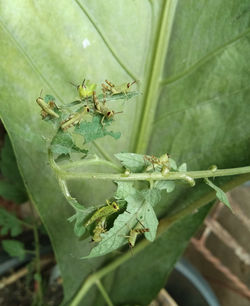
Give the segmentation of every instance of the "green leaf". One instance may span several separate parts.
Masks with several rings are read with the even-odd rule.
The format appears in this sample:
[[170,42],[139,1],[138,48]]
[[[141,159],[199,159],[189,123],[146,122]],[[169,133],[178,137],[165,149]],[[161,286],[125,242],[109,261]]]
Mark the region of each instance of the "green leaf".
[[186,172],[187,170],[187,165],[188,164],[184,163],[182,164],[178,167],[178,171],[181,172]]
[[231,206],[225,193],[222,189],[212,183],[209,179],[205,178],[206,185],[207,183],[212,189],[216,191],[216,197],[223,203],[232,210]]
[[126,197],[127,205],[127,211],[119,215],[115,220],[112,228],[108,232],[101,234],[102,240],[98,244],[98,245],[93,248],[88,256],[82,258],[91,258],[99,256],[104,255],[118,248],[127,243],[127,239],[125,237],[129,232],[133,228],[137,222],[136,218],[140,218],[140,213],[142,212],[142,208],[146,208],[143,204],[144,199],[139,193]]
[[177,165],[174,159],[170,158],[169,157],[170,168],[174,170],[177,170]]
[[104,255],[120,247],[128,242],[125,236],[129,235],[130,230],[138,223],[138,219],[142,223],[144,227],[149,229],[149,232],[145,233],[145,237],[152,242],[155,238],[158,224],[158,220],[152,207],[151,201],[153,202],[160,199],[158,193],[160,192],[157,190],[149,190],[146,192],[135,192],[127,196],[125,199],[127,202],[127,206],[126,211],[118,216],[115,220],[112,228],[108,232],[101,234],[102,240],[91,251],[89,255],[82,258],[91,258],[99,256]]
[[3,248],[9,255],[13,257],[17,257],[21,260],[23,260],[25,257],[26,252],[23,243],[17,240],[3,240],[2,242],[2,246]]
[[138,223],[138,219],[142,223],[144,227],[149,229],[149,232],[144,235],[148,240],[153,241],[155,237],[158,224],[158,220],[152,207],[148,201],[147,203],[147,195],[143,192],[138,192],[133,194],[126,197],[125,200],[128,202],[126,211],[118,216],[115,220],[113,227],[107,232],[101,235],[102,239],[91,251],[89,255],[82,258],[91,258],[99,256],[104,255],[120,247],[128,242],[125,236],[129,235],[130,230]]
[[154,207],[155,206],[160,202],[161,198],[161,194],[160,190],[157,189],[157,188],[154,188],[150,189],[142,190],[141,192],[145,199],[150,205]]
[[5,209],[1,207],[0,208],[0,221],[1,231],[1,235],[7,235],[9,231],[12,237],[18,236],[22,231],[22,227],[20,222],[17,217],[13,214],[10,213]]
[[153,208],[152,209],[151,203],[147,202],[146,203],[144,210],[144,213],[141,217],[144,227],[148,228],[149,230],[149,231],[145,233],[145,238],[151,242],[155,240],[158,224],[159,223]]
[[139,172],[143,172],[145,170],[146,166],[150,164],[144,157],[144,155],[132,153],[119,153],[115,154],[115,156],[121,163],[124,167],[135,173]]
[[51,101],[55,102],[56,98],[55,100],[55,97],[49,94],[47,94],[46,96],[45,94],[44,100],[47,104]]
[[166,190],[167,194],[168,193],[172,192],[175,188],[175,182],[173,181],[156,181],[154,185],[154,187],[160,190]]
[[61,154],[66,155],[75,152],[87,154],[88,150],[79,148],[80,147],[76,146],[74,142],[70,133],[64,132],[61,130],[59,130],[53,139],[53,140],[50,147],[52,152],[56,154],[63,155]]
[[[0,34],[1,38],[0,65],[3,77],[0,82],[0,115],[7,129],[17,157],[17,161],[30,195],[49,233],[63,277],[65,302],[70,300],[90,273],[99,269],[103,262],[110,262],[113,258],[104,258],[90,262],[78,259],[89,251],[89,241],[79,241],[74,235],[71,224],[66,220],[74,213],[62,195],[54,174],[48,166],[47,149],[43,136],[51,140],[57,129],[41,120],[39,107],[35,101],[42,88],[56,97],[59,105],[76,100],[77,92],[67,81],[80,83],[85,77],[99,84],[107,78],[117,84],[138,80],[137,86],[143,94],[130,101],[110,101],[114,110],[120,102],[123,114],[117,115],[112,125],[113,130],[121,131],[122,136],[118,141],[109,136],[98,139],[89,145],[96,154],[111,160],[114,153],[125,152],[160,155],[167,152],[180,164],[186,161],[190,170],[208,169],[209,165],[216,164],[219,169],[249,165],[250,104],[245,102],[249,100],[249,83],[250,71],[246,68],[250,59],[249,46],[249,31],[250,14],[246,13],[249,6],[249,0],[187,1],[113,1],[56,1],[35,3],[25,0],[22,5],[16,0],[2,2],[0,10],[1,20]],[[114,304],[124,304],[129,298],[131,303],[148,304],[163,285],[175,261],[183,251],[184,247],[203,218],[199,215],[194,223],[194,218],[188,218],[186,222],[175,227],[174,235],[167,235],[151,244],[150,248],[142,251],[114,273],[115,284],[111,284]],[[162,216],[180,211],[199,197],[210,192],[200,184],[193,188],[180,186],[170,194],[162,194],[162,199],[155,208],[158,215]],[[106,181],[98,182],[94,180],[72,181],[73,196],[79,198],[83,204],[103,202],[116,192],[113,184]],[[93,288],[81,302],[85,305],[95,305],[95,298],[98,294]],[[84,48],[82,43],[86,38],[91,44]],[[214,19],[214,12],[223,17]],[[225,183],[220,178],[217,183]],[[63,11],[57,9],[63,6]]]
[[124,199],[130,195],[132,195],[136,193],[136,190],[133,185],[134,185],[133,182],[125,182],[117,181],[116,184],[117,184],[116,197],[118,199]]
[[82,209],[77,209],[75,214],[69,218],[68,219],[69,222],[71,222],[75,221],[74,229],[74,233],[75,233],[77,237],[81,237],[86,231],[86,227],[84,226],[85,222],[96,209],[96,207],[88,207],[90,208]]
[[6,135],[4,139],[4,145],[1,151],[0,168],[2,174],[4,178],[0,180],[0,195],[6,199],[11,200],[17,203],[22,203],[26,201],[28,197],[26,191],[23,181],[19,172],[15,156],[8,136]]
[[108,135],[112,136],[115,139],[119,139],[122,133],[118,132],[109,131],[105,128],[110,125],[112,120],[104,120],[104,126],[102,126],[101,122],[102,116],[96,115],[94,116],[93,117],[92,122],[88,122],[84,121],[79,124],[79,125],[75,127],[75,133],[82,135],[84,138],[84,142],[85,144]]

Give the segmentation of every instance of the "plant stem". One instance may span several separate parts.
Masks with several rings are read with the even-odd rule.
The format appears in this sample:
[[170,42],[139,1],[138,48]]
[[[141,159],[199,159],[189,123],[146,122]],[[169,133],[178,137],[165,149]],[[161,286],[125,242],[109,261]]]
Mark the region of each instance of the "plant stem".
[[[191,204],[182,210],[177,212],[171,216],[168,216],[160,220],[157,232],[157,239],[164,233],[176,222],[181,220],[210,202],[215,198],[215,191],[212,191],[207,194]],[[101,269],[88,277],[79,291],[72,301],[71,306],[77,306],[88,291],[96,282],[106,275],[110,273],[127,261],[131,259],[131,255],[130,252],[126,252],[125,254],[120,256],[109,264],[105,266]],[[223,186],[223,190],[226,192],[250,179],[250,174],[245,174],[236,178]],[[140,242],[133,248],[133,252],[134,256],[146,248],[150,243],[148,240],[145,239]]]
[[83,166],[96,165],[106,165],[120,172],[122,171],[122,168],[112,162],[106,160],[100,159],[96,154],[95,157],[92,159],[87,159],[79,160],[67,163],[64,164],[60,166],[60,169],[66,170],[65,169],[75,168]]
[[114,306],[114,305],[111,300],[107,292],[99,279],[97,280],[95,281],[97,282],[95,282],[100,291],[104,298],[108,306]]
[[35,262],[36,272],[38,276],[38,281],[37,279],[38,285],[38,289],[37,293],[38,301],[37,305],[42,305],[43,303],[43,297],[41,272],[40,257],[40,246],[38,229],[37,227],[35,214],[33,210],[32,204],[30,204],[31,210],[33,217],[34,222],[33,223],[33,231],[35,246]]
[[245,167],[226,169],[217,169],[216,171],[212,170],[195,171],[181,172],[170,172],[164,175],[161,173],[134,173],[124,176],[124,174],[108,173],[98,173],[80,172],[78,173],[62,171],[59,168],[55,169],[60,177],[63,179],[96,179],[103,180],[126,181],[141,181],[148,180],[146,181],[169,180],[185,180],[186,177],[190,177],[194,179],[198,179],[212,177],[228,176],[241,174],[250,173],[250,166]]
[[33,225],[26,222],[22,220],[18,219],[19,222],[24,226],[30,229],[33,229],[35,227]]

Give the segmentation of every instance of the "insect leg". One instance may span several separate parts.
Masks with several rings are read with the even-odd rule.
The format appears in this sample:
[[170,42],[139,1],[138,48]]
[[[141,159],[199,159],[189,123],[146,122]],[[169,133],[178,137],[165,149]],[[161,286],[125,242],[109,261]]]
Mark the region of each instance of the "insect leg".
[[105,105],[106,101],[106,92],[102,86],[103,98],[103,105]]
[[115,87],[116,86],[107,80],[104,81],[111,87]]

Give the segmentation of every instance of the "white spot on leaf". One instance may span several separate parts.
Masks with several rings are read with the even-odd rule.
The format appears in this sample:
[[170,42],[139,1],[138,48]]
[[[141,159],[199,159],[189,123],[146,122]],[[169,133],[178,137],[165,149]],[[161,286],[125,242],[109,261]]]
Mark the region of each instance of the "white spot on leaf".
[[90,41],[86,38],[85,38],[82,43],[82,45],[84,49],[89,46],[90,46]]

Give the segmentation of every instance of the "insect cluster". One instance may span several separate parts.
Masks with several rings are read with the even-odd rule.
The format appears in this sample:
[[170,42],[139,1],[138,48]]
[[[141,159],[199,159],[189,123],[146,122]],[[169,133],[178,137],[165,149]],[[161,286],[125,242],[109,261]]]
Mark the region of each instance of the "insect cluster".
[[[101,123],[103,127],[105,119],[112,119],[116,114],[123,113],[121,112],[116,112],[108,107],[106,103],[107,101],[107,96],[111,96],[120,94],[127,95],[131,87],[136,81],[131,82],[133,83],[126,83],[117,86],[107,80],[105,80],[106,85],[102,83],[101,85],[102,89],[102,95],[97,96],[96,91],[97,84],[88,82],[84,79],[81,85],[71,84],[77,88],[78,93],[80,100],[74,102],[85,103],[82,107],[62,121],[61,120],[60,126],[63,131],[80,123],[84,117],[88,114],[95,115],[97,114],[101,116]],[[59,118],[59,108],[55,105],[54,101],[46,101],[42,98],[40,93],[40,96],[35,100],[42,109],[41,114],[43,120],[47,117],[54,118]]]
[[120,209],[119,204],[114,201],[111,204],[111,202],[107,200],[106,203],[107,205],[100,208],[96,210],[90,218],[84,225],[85,227],[89,227],[90,225],[94,224],[92,239],[93,241],[97,242],[101,241],[101,234],[107,231],[107,218],[113,214],[114,213],[119,211]]
[[[96,242],[100,242],[102,239],[101,234],[105,233],[108,230],[107,225],[107,219],[113,214],[119,212],[121,208],[118,203],[114,201],[112,202],[111,202],[107,200],[106,205],[96,210],[84,225],[86,227],[93,228],[89,231],[92,237],[92,241]],[[144,227],[143,223],[137,219],[137,224],[131,229],[128,228],[129,232],[129,235],[125,236],[124,237],[128,239],[128,243],[131,249],[132,248],[133,248],[136,242],[138,235],[143,234],[150,231],[149,230],[149,229]]]
[[147,161],[151,164],[146,168],[146,172],[154,171],[158,171],[162,173],[163,175],[168,173],[170,170],[171,165],[170,167],[169,155],[167,153],[162,155],[158,158],[159,157],[145,155],[144,157],[145,161]]

